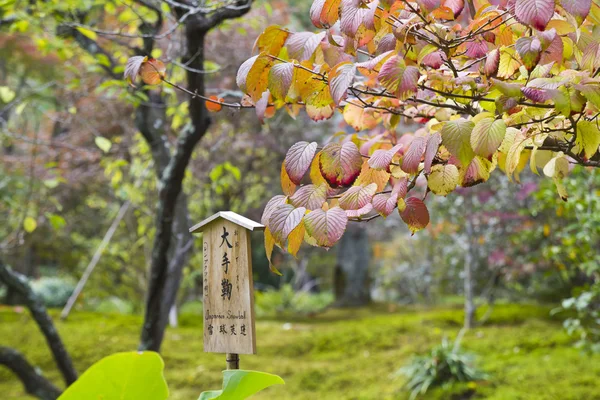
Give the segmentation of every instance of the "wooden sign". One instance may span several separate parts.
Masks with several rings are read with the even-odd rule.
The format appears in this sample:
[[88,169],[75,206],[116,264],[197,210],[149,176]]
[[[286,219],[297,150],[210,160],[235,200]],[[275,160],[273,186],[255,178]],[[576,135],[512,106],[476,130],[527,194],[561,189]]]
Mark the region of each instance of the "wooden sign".
[[254,296],[252,270],[252,258],[250,236],[250,231],[265,229],[262,225],[230,211],[224,211],[216,214],[191,228],[190,232],[203,232],[203,272],[204,352],[247,354],[256,354],[254,306]]

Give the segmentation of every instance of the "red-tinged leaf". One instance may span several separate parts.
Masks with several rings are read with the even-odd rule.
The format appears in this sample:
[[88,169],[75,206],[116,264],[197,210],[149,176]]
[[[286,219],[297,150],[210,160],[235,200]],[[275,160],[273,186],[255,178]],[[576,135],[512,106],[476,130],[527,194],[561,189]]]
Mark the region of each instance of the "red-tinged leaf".
[[289,177],[285,168],[285,163],[282,163],[280,177],[281,185],[283,193],[287,196],[289,196],[293,195],[296,189],[296,184],[293,183]]
[[224,99],[221,99],[214,95],[213,95],[208,98],[214,101],[206,101],[205,104],[206,107],[209,112],[217,112],[221,110],[222,109],[222,105],[215,102],[220,102]]
[[478,59],[484,56],[488,53],[488,43],[484,40],[481,39],[466,43],[467,49],[465,55],[472,59]]
[[405,153],[403,158],[401,167],[403,171],[410,174],[414,174],[418,172],[420,163],[424,153],[426,146],[428,140],[424,137],[415,137]]
[[391,193],[385,193],[377,194],[374,196],[372,201],[373,207],[378,213],[384,217],[389,216],[397,206],[399,198],[403,198],[406,194],[408,181],[406,179],[402,179],[395,185]]
[[319,163],[320,165],[320,158],[321,152],[317,153],[312,162],[310,168],[309,176],[312,183],[316,186],[325,185],[329,190],[329,185],[321,173]]
[[418,68],[411,66],[406,66],[405,61],[399,56],[393,56],[386,61],[382,66],[378,75],[378,79],[381,85],[388,90],[396,95],[400,100],[405,100],[413,95],[417,92],[419,76],[420,76]]
[[297,190],[295,194],[290,198],[290,203],[295,207],[304,207],[309,210],[320,209],[327,200],[327,193],[328,189],[327,185],[323,184],[318,186],[311,184],[303,186]]
[[417,0],[418,4],[427,11],[430,12],[440,7],[441,5],[441,0]]
[[375,151],[369,159],[368,163],[371,168],[378,170],[385,170],[389,172],[389,168],[393,158],[403,147],[403,144],[398,144],[391,149],[387,150],[380,149]]
[[276,242],[277,243],[283,246],[289,235],[300,223],[306,211],[304,207],[296,208],[289,204],[283,204],[274,208],[271,214],[267,225],[271,232]]
[[562,85],[562,81],[560,79],[552,78],[538,78],[530,81],[527,86],[521,89],[522,93],[529,99],[535,102],[543,103],[554,98],[557,89]]
[[284,162],[286,171],[291,181],[298,185],[299,185],[302,179],[312,162],[317,149],[318,144],[315,142],[310,143],[308,142],[302,141],[291,146],[286,155]]
[[536,37],[524,37],[517,40],[515,47],[524,64],[529,71],[533,70],[533,69],[541,59],[542,51],[542,46],[540,40]]
[[348,218],[345,211],[339,207],[334,207],[326,211],[320,209],[309,212],[304,219],[306,230],[309,236],[310,236],[316,240],[317,245],[328,248],[333,246],[342,236],[347,226]]
[[338,143],[330,143],[324,147],[320,154],[319,163],[321,173],[333,189],[341,186],[350,186],[356,179],[360,173],[363,162],[357,146],[352,142],[346,142],[342,144]]
[[272,66],[269,72],[268,81],[268,88],[275,99],[284,101],[286,97],[292,82],[294,67],[293,63],[280,63]]
[[505,136],[507,128],[505,122],[501,119],[495,119],[491,117],[480,119],[477,123],[476,123],[472,131],[470,141],[471,146],[475,154],[485,158],[490,158],[499,148]]
[[307,32],[300,32],[296,33],[293,33],[289,35],[286,41],[286,45],[290,58],[296,59],[302,61],[310,59],[321,42],[326,37],[326,32],[315,33]]
[[133,56],[128,59],[125,68],[124,77],[131,86],[135,87],[133,83],[134,83],[138,76],[141,68],[144,63],[148,61],[148,57],[142,56]]
[[544,31],[554,13],[555,5],[555,0],[515,0],[515,15],[518,21],[524,24],[529,25],[540,31]]
[[460,169],[459,184],[464,187],[469,187],[474,186],[487,181],[494,166],[490,161],[481,157],[477,156],[470,162],[467,168]]
[[341,0],[325,0],[325,2],[321,13],[320,20],[323,25],[331,27],[335,24],[339,17],[339,11]]
[[500,53],[498,49],[494,49],[488,53],[485,64],[484,69],[484,73],[488,76],[495,76],[498,71],[500,60]]
[[434,159],[438,151],[439,147],[442,142],[441,134],[438,131],[430,136],[427,141],[424,158],[424,169],[425,173],[429,174],[431,170],[431,166]]
[[592,0],[560,0],[560,5],[569,13],[575,17],[579,24],[583,22],[588,15],[591,9]]
[[277,195],[269,200],[264,209],[261,219],[261,223],[266,226],[273,211],[276,207],[282,204],[285,204],[288,198],[287,196],[283,195]]
[[434,69],[438,69],[443,65],[446,58],[443,52],[439,51],[435,51],[423,57],[421,63],[424,65]]
[[343,194],[339,200],[339,205],[342,209],[347,210],[357,210],[361,208],[370,203],[373,197],[377,190],[377,184],[373,183],[368,185],[354,186],[350,188]]
[[144,83],[151,85],[155,85],[160,84],[165,76],[166,71],[166,67],[160,60],[149,58],[148,61],[143,63],[140,68],[139,73]]
[[376,54],[381,54],[389,51],[393,51],[396,47],[397,43],[397,40],[394,35],[390,33],[382,37],[378,43],[377,46]]
[[450,8],[453,11],[455,20],[461,14],[464,8],[464,0],[442,0],[442,6]]
[[239,88],[245,93],[247,93],[246,89],[246,82],[248,74],[250,70],[258,58],[258,55],[250,58],[243,63],[238,70],[236,78],[236,83]]
[[323,8],[325,4],[325,0],[314,0],[311,6],[309,13],[311,21],[315,27],[320,28],[324,28],[324,27],[321,21],[321,14],[323,10]]
[[470,144],[470,139],[472,131],[474,127],[474,123],[461,118],[458,120],[446,122],[441,133],[442,139],[442,143],[449,151],[453,155],[464,165],[468,165],[475,155]]
[[269,90],[267,89],[262,95],[260,99],[256,102],[255,109],[255,110],[257,117],[261,124],[264,123],[265,113],[269,104],[270,94]]
[[344,108],[343,114],[345,122],[352,127],[357,131],[372,129],[377,125],[377,119],[373,115],[374,109],[368,108],[364,108],[349,101]]
[[400,214],[401,217],[413,234],[418,231],[424,229],[429,223],[430,219],[428,210],[426,206],[423,201],[415,197],[411,197],[405,200],[405,208]]
[[286,30],[277,25],[273,25],[266,28],[257,39],[253,49],[259,53],[264,53],[272,55],[277,56],[284,45],[286,40],[290,33]]
[[314,121],[320,121],[325,120],[331,118],[335,110],[333,104],[329,105],[321,106],[316,106],[307,104],[305,108],[308,116]]
[[329,87],[331,95],[336,106],[346,97],[348,88],[350,87],[354,79],[356,72],[356,66],[351,62],[343,62],[333,67],[329,73]]

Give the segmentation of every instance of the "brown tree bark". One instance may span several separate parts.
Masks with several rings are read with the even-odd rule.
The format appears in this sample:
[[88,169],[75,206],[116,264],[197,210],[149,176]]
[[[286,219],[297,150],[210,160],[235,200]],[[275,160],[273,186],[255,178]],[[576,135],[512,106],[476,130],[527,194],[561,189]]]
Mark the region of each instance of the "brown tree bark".
[[337,246],[337,263],[334,274],[334,290],[336,299],[334,305],[338,307],[357,307],[369,304],[371,300],[370,291],[369,265],[371,257],[371,251],[367,232],[365,227],[358,224],[350,224],[340,242]]

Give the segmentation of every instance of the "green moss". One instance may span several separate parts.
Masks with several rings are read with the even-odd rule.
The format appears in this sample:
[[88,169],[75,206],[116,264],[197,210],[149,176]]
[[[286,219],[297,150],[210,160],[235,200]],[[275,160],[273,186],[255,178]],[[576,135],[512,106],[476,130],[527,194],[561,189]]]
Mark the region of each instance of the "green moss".
[[[446,335],[453,339],[460,328],[463,316],[460,308],[399,308],[384,304],[356,310],[329,310],[322,314],[309,317],[286,316],[275,319],[262,319],[257,322],[258,355],[241,357],[241,367],[279,374],[287,381],[285,386],[270,388],[255,399],[404,399],[407,395],[401,390],[402,378],[393,378],[393,373],[416,353],[427,351]],[[427,395],[426,399],[527,399],[599,399],[597,378],[600,374],[600,356],[585,356],[572,346],[573,341],[564,333],[560,321],[549,316],[549,308],[530,305],[516,305],[506,304],[495,307],[486,325],[472,330],[464,337],[463,348],[478,355],[479,366],[490,375],[489,381],[469,385],[459,384],[436,389]],[[185,323],[180,328],[167,330],[163,350],[166,366],[166,374],[173,400],[196,399],[201,391],[220,388],[221,370],[224,366],[224,355],[202,353],[202,316],[189,314],[182,318]],[[137,316],[75,313],[65,322],[56,322],[79,372],[109,353],[136,349],[142,319]],[[59,386],[62,382],[43,339],[28,315],[5,309],[0,312],[0,335],[3,344],[20,350]],[[3,399],[27,399],[20,384],[7,369],[0,367],[0,391]]]

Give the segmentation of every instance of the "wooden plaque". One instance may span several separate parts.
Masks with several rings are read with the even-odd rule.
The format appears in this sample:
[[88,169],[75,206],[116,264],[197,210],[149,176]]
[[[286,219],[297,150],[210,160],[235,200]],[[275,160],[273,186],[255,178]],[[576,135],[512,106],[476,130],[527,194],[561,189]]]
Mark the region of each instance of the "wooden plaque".
[[204,300],[203,304],[204,316],[204,352],[248,354],[256,354],[254,303],[250,233],[247,229],[224,218],[216,218],[208,223],[203,229],[203,264]]

